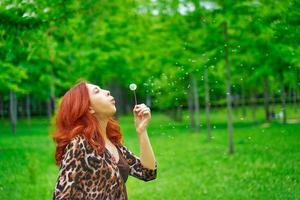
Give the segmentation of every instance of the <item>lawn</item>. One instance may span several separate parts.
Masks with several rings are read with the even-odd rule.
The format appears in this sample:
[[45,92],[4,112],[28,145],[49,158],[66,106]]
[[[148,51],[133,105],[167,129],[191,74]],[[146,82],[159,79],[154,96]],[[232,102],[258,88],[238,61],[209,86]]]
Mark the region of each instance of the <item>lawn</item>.
[[[152,119],[148,132],[158,163],[158,176],[154,181],[144,182],[130,176],[126,183],[128,194],[130,200],[141,200],[166,199],[170,200],[220,199],[300,199],[300,124],[293,123],[283,124],[277,121],[270,123],[263,123],[263,109],[259,108],[257,122],[252,122],[251,109],[247,110],[247,117],[242,118],[240,110],[234,112],[234,136],[235,154],[228,156],[227,151],[227,138],[226,113],[224,109],[213,110],[211,116],[213,141],[207,141],[205,126],[197,133],[188,128],[188,123],[187,111],[184,112],[183,122],[174,122],[164,114],[153,112]],[[49,135],[49,124],[47,118],[33,118],[31,127],[28,126],[25,120],[19,120],[16,136],[10,133],[10,126],[7,120],[0,120],[0,199],[51,199],[52,193],[59,169],[53,163],[54,145]],[[138,142],[134,129],[132,115],[120,117],[120,122],[126,146],[138,155],[139,149]],[[292,108],[288,108],[289,119],[300,120],[299,113]],[[205,116],[201,115],[202,122]]]

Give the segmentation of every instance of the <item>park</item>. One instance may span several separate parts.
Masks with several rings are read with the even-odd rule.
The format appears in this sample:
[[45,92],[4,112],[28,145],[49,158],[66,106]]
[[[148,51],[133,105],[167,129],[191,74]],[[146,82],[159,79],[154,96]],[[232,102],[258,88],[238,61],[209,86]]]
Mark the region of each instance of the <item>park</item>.
[[151,110],[151,118],[147,131],[158,165],[156,180],[146,182],[130,177],[126,183],[128,199],[137,200],[256,199],[300,199],[300,47],[300,4],[296,0],[280,1],[229,1],[212,0],[208,1],[182,0],[161,1],[155,0],[97,1],[93,0],[63,1],[0,1],[0,199],[51,199],[60,169],[55,163],[55,144],[53,138],[58,110],[67,91],[82,79],[109,91],[115,100],[116,111],[115,116],[119,124],[125,145],[138,156],[140,151],[139,143],[134,123],[133,107],[137,104],[146,104]]

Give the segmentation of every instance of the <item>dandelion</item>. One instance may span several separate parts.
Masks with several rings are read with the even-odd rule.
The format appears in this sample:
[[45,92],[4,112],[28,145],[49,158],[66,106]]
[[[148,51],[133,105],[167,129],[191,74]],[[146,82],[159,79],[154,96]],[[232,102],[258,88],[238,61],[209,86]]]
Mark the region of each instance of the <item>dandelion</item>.
[[132,82],[129,86],[130,90],[132,90],[134,94],[135,100],[135,105],[137,105],[137,100],[135,90],[137,89],[137,85],[133,83]]

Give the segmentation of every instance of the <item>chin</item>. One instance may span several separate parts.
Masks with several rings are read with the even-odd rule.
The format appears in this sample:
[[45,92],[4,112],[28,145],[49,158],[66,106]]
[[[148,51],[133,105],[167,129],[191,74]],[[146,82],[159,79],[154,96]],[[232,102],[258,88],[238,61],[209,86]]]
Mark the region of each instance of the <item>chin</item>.
[[117,110],[115,106],[112,112],[112,116],[113,115],[115,114]]

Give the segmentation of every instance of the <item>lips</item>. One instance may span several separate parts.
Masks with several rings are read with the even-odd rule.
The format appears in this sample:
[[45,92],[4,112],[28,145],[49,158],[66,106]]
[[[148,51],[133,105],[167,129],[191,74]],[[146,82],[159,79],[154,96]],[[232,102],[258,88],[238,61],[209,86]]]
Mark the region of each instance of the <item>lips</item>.
[[113,99],[110,101],[114,104],[115,104],[115,100]]

